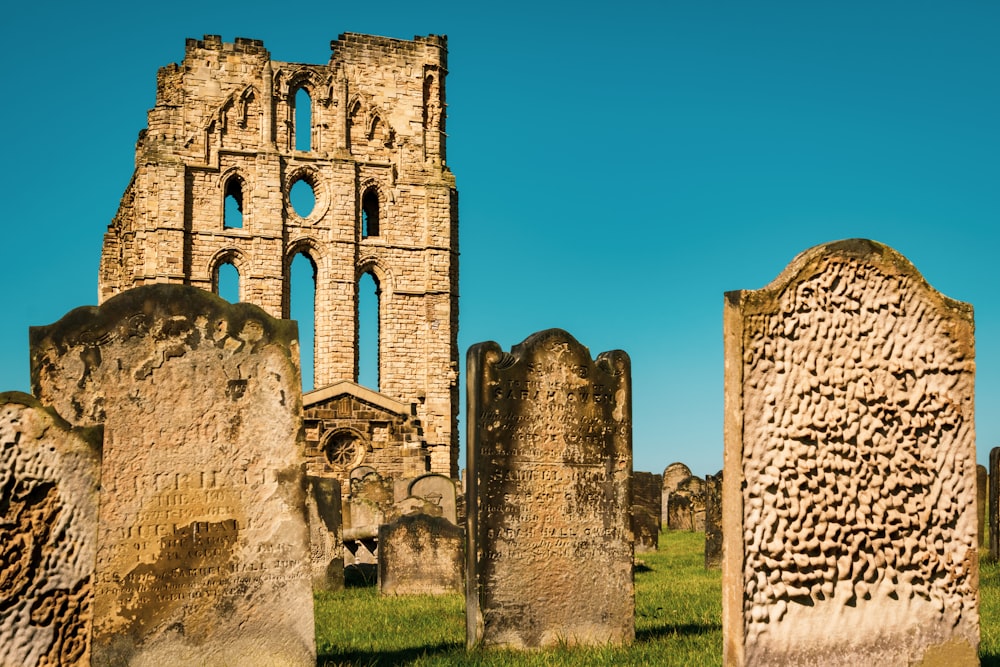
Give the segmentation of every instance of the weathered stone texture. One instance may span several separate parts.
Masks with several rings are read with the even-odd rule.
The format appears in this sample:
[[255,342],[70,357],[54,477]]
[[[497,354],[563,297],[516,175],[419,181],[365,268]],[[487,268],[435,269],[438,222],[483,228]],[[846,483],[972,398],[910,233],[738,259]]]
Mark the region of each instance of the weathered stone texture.
[[935,292],[906,259],[888,247],[866,240],[849,240],[812,248],[796,258],[772,284],[762,290],[727,293],[725,313],[726,420],[725,429],[723,621],[726,665],[815,665],[914,664],[947,656],[948,665],[977,664],[979,636],[973,407],[974,349],[972,308]]
[[379,547],[378,570],[379,590],[382,595],[438,595],[464,592],[464,552],[465,531],[443,517],[417,513],[403,516],[379,527],[378,539]]
[[493,342],[474,345],[468,352],[469,475],[468,487],[470,539],[466,611],[468,645],[525,648],[569,644],[625,644],[634,639],[633,540],[630,516],[632,450],[630,361],[623,351],[604,352],[594,363],[588,350],[565,331],[553,329],[532,335],[508,354]]
[[[315,385],[320,388],[341,380],[357,380],[357,306],[359,277],[372,274],[379,289],[379,391],[416,408],[431,470],[457,478],[458,264],[458,219],[455,180],[445,161],[447,38],[433,35],[408,41],[348,33],[331,43],[331,60],[324,65],[273,61],[261,41],[241,38],[226,44],[217,36],[187,40],[184,61],[159,69],[156,101],[137,143],[134,175],[105,236],[99,275],[100,300],[135,286],[168,281],[217,291],[219,267],[229,263],[238,271],[240,300],[258,305],[274,317],[289,317],[290,265],[298,253],[308,256],[315,268]],[[295,211],[290,194],[295,185],[312,189],[316,203],[311,212]],[[227,194],[239,203],[238,221],[226,217]],[[295,112],[308,100],[310,122]]]
[[977,514],[977,526],[978,544],[980,548],[988,548],[987,525],[987,505],[988,497],[989,475],[986,467],[977,464],[976,471],[976,492]]
[[151,285],[122,293],[97,308],[77,308],[56,324],[31,329],[32,383],[37,396],[79,421],[103,421],[104,441],[94,608],[93,657],[96,664],[178,664],[315,665],[315,652],[308,533],[306,524],[301,433],[301,395],[295,322],[271,319],[259,308],[246,304],[232,305],[202,290],[178,285]]
[[656,551],[659,544],[658,540],[660,529],[660,524],[662,492],[662,482],[659,474],[638,471],[633,473],[633,497],[632,508],[633,530],[635,538],[635,552],[642,552]]
[[75,429],[30,396],[16,392],[0,394],[0,664],[28,667],[39,665],[89,665],[93,594],[93,575],[97,546],[98,494],[100,478],[100,430]]
[[668,528],[674,530],[705,531],[705,481],[695,476],[689,476],[679,483],[673,492],[669,494],[667,514],[668,518]]
[[1000,557],[1000,447],[995,447],[990,450],[989,459],[988,509],[989,519],[989,542],[990,554],[995,558]]
[[342,503],[340,483],[333,479],[309,476],[307,480],[309,485],[309,493],[306,500],[309,526],[313,590],[336,591],[344,588],[344,553],[342,537]]
[[661,521],[662,524],[670,528],[668,510],[669,510],[669,497],[677,488],[680,483],[693,475],[691,471],[684,463],[676,462],[667,466],[664,470],[662,477],[663,488],[662,491],[662,504],[661,508],[662,512]]

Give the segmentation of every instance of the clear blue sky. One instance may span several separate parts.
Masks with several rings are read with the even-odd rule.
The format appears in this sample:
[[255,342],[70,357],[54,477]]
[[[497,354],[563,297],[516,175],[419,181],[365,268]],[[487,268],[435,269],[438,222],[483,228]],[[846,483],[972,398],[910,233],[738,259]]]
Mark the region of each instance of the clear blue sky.
[[725,290],[763,288],[802,250],[822,242],[862,236],[888,244],[907,256],[937,290],[975,306],[977,328],[977,422],[979,461],[1000,443],[1000,283],[997,277],[1000,209],[1000,2],[847,1],[505,2],[262,3],[251,0],[240,3],[16,3],[5,11],[0,30],[6,60],[0,117],[5,132],[0,184],[4,236],[0,251],[0,390],[28,390],[27,327],[53,322],[75,306],[94,303],[102,237],[133,171],[133,144],[154,102],[157,68],[183,58],[185,37],[261,38],[276,60],[325,63],[330,40],[347,31],[406,38],[433,33],[449,35],[448,155],[460,192],[461,257],[460,354],[477,341],[494,340],[507,349],[538,329],[564,327],[596,354],[619,347],[631,354],[633,369],[635,469],[657,471],[680,459],[700,476],[722,468],[722,303]]

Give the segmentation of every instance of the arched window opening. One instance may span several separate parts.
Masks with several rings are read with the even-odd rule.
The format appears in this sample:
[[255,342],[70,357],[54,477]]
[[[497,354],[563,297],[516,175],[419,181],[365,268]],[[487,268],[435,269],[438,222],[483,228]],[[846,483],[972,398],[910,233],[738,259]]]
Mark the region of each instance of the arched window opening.
[[358,307],[357,328],[358,372],[356,380],[360,385],[379,390],[379,358],[380,354],[379,343],[380,329],[379,325],[380,297],[379,285],[373,274],[366,272],[361,277],[358,283]]
[[240,300],[240,278],[238,269],[230,262],[221,263],[217,268],[214,289],[215,293],[231,303],[238,303]]
[[308,92],[305,88],[299,88],[295,94],[294,103],[294,128],[295,150],[302,151],[311,151],[312,108],[311,98]]
[[301,373],[304,391],[311,391],[315,386],[314,360],[316,268],[311,258],[306,253],[297,253],[290,266],[289,317],[298,322]]
[[242,180],[237,176],[233,176],[226,183],[224,193],[224,227],[238,229],[243,227],[243,187]]
[[293,183],[289,193],[289,199],[293,209],[298,216],[304,219],[308,217],[313,211],[316,201],[315,192],[312,185],[304,178],[300,178]]
[[362,198],[362,237],[365,238],[373,236],[379,236],[379,199],[377,190],[374,188],[370,188],[364,191]]

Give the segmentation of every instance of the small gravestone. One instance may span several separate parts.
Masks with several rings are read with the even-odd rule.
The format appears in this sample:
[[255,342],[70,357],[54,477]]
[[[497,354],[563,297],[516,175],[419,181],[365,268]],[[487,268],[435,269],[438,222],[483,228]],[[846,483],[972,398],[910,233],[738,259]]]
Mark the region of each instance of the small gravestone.
[[637,553],[654,551],[658,550],[658,540],[660,528],[662,489],[661,476],[648,472],[633,472],[633,501],[632,508],[633,530],[635,537],[635,549]]
[[92,651],[94,664],[164,664],[316,665],[301,434],[301,390],[296,323],[272,318],[250,304],[230,304],[202,290],[178,285],[151,285],[124,292],[96,308],[78,308],[53,325],[31,329],[32,382],[36,395],[78,423],[104,423],[104,434]]
[[668,527],[673,530],[704,531],[705,527],[705,504],[704,500],[705,482],[700,477],[690,476],[678,484],[676,488],[670,495],[668,501]]
[[982,548],[988,547],[988,541],[986,531],[987,523],[986,519],[987,513],[987,503],[988,495],[989,477],[987,468],[978,464],[976,468],[977,476],[976,481],[977,517],[978,545]]
[[310,533],[310,545],[313,587],[314,591],[336,591],[344,588],[344,565],[343,544],[341,534],[342,504],[340,483],[337,479],[308,476],[309,492],[306,498]]
[[433,514],[442,516],[457,525],[457,511],[455,482],[446,476],[432,473],[415,478],[408,486],[408,496],[423,499],[427,502],[438,507],[439,511]]
[[623,351],[605,352],[593,361],[588,350],[565,331],[554,329],[534,334],[507,354],[494,342],[475,344],[468,353],[470,435],[468,488],[470,541],[467,587],[467,642],[469,646],[532,648],[559,645],[628,644],[634,639],[633,542],[630,515],[630,483],[632,462],[630,361]]
[[669,505],[669,497],[677,488],[680,483],[693,475],[688,466],[679,462],[675,462],[666,467],[662,475],[662,494],[661,509],[662,513],[661,520],[661,524],[670,528],[668,511]]
[[423,514],[413,514],[400,517],[393,522],[379,526],[378,539],[379,544],[378,575],[379,587],[381,595],[438,595],[450,593],[461,593],[464,589],[464,530],[445,518]]
[[704,488],[705,522],[705,569],[717,569],[721,568],[723,543],[722,532],[722,482],[723,474],[721,470],[715,475],[706,475]]
[[24,666],[47,665],[89,665],[94,563],[96,558],[101,436],[99,429],[75,429],[26,393],[0,393],[0,664]]
[[989,544],[990,554],[995,558],[1000,558],[1000,447],[995,447],[990,450],[989,459],[988,501],[989,529]]
[[771,284],[761,290],[726,293],[724,315],[725,367],[725,454],[723,510],[723,645],[726,665],[978,665],[979,626],[974,413],[974,328],[972,307],[937,293],[903,256],[883,244],[856,239],[818,246],[799,255]]

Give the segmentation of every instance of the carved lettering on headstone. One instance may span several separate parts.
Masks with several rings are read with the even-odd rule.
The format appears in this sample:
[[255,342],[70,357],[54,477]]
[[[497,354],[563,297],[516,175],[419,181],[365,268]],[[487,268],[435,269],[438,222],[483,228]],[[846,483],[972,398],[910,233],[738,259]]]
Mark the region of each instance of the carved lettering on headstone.
[[36,395],[85,423],[104,422],[104,452],[94,606],[94,663],[290,665],[315,665],[315,651],[308,535],[302,474],[301,395],[295,322],[273,319],[251,304],[232,305],[204,291],[179,285],[151,285],[124,292],[96,308],[78,308],[53,325],[31,329],[32,380]]
[[936,293],[905,258],[885,245],[858,239],[818,246],[797,257],[775,281],[762,290],[727,293],[725,313],[726,383],[723,624],[726,665],[822,664],[827,665],[893,664],[978,664],[979,629],[973,407],[974,362],[972,307]]
[[379,589],[381,595],[412,595],[416,594],[439,595],[449,593],[461,593],[464,589],[464,530],[443,517],[423,514],[405,515],[379,527],[378,541],[379,545],[378,571]]
[[308,476],[309,492],[307,499],[313,586],[314,590],[335,591],[344,589],[344,557],[341,530],[342,510],[341,487],[337,479],[322,477]]
[[605,352],[593,361],[588,350],[566,332],[554,329],[534,334],[507,354],[494,342],[473,345],[468,356],[470,442],[468,466],[470,546],[466,609],[469,646],[543,647],[558,644],[625,644],[634,638],[633,553],[629,484],[632,463],[630,361],[623,351]]
[[93,574],[97,545],[98,500],[101,436],[99,429],[75,429],[26,393],[0,393],[0,663],[7,665],[89,665],[93,593]]

